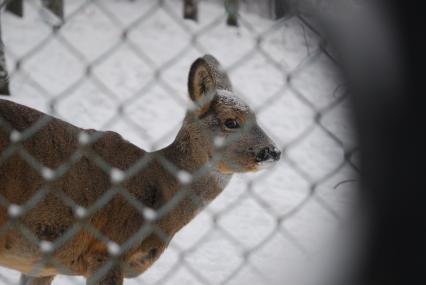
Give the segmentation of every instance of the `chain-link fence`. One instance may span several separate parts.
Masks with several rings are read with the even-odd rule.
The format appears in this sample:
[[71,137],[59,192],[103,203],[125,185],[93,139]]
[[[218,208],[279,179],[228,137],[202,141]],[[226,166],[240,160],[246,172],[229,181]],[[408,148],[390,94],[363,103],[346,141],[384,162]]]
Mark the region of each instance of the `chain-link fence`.
[[[328,237],[333,236],[350,205],[353,184],[344,183],[358,178],[357,148],[348,116],[349,110],[347,92],[332,51],[307,16],[291,12],[278,19],[269,19],[243,9],[251,1],[203,1],[131,1],[125,0],[85,1],[67,1],[58,6],[46,6],[47,1],[24,1],[22,19],[2,10],[1,25],[11,96],[9,100],[38,109],[72,124],[68,124],[24,107],[4,101],[0,102],[0,266],[24,272],[29,284],[49,284],[55,275],[57,284],[82,283],[81,279],[61,275],[83,275],[95,284],[120,284],[119,279],[144,273],[135,279],[126,279],[125,284],[280,284],[291,281],[300,265],[320,252]],[[264,134],[248,138],[250,132],[261,128],[282,152],[282,159],[272,167],[255,173],[249,172],[274,156]],[[211,61],[201,63],[199,71],[188,81],[195,86],[193,91],[187,89],[188,75],[192,63],[203,54],[211,54],[219,60],[224,69],[218,68]],[[17,284],[18,275],[4,268],[0,273],[0,283]],[[258,117],[255,121],[241,98]],[[226,122],[231,118],[231,125],[219,126],[217,122]],[[229,86],[224,72],[228,73],[233,87]],[[183,9],[189,3],[194,10]],[[208,78],[215,71],[219,77]],[[99,132],[92,129],[118,132]]]

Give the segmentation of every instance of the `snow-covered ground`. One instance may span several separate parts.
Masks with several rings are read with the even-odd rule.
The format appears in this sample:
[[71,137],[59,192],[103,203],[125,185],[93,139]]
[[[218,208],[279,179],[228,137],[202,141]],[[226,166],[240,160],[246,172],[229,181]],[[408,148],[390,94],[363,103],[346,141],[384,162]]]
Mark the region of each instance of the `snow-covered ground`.
[[[12,100],[46,111],[81,127],[114,130],[140,147],[150,150],[158,149],[170,143],[176,134],[189,102],[186,87],[188,68],[195,58],[205,53],[210,53],[217,57],[230,72],[230,76],[238,92],[257,111],[260,124],[286,151],[282,160],[274,169],[235,177],[224,193],[175,237],[169,249],[149,271],[137,279],[126,280],[125,284],[203,284],[202,279],[212,284],[282,284],[284,279],[288,283],[300,267],[313,256],[318,255],[331,240],[348,210],[354,190],[354,184],[344,184],[336,190],[334,186],[342,180],[357,178],[354,169],[344,161],[343,147],[329,136],[327,129],[340,140],[347,151],[354,147],[354,139],[347,116],[349,109],[347,100],[338,100],[344,91],[334,65],[318,48],[319,39],[295,18],[279,23],[249,14],[243,14],[240,28],[230,28],[225,25],[224,10],[220,4],[200,2],[199,23],[181,20],[181,1],[165,1],[164,7],[156,9],[158,1],[102,0],[86,5],[90,1],[74,0],[66,2],[66,14],[69,18],[56,36],[52,36],[51,24],[55,22],[54,18],[37,8],[40,1],[26,1],[25,18],[19,19],[10,14],[2,14],[3,37],[11,79]],[[18,279],[17,272],[0,268],[0,284],[14,284]],[[82,278],[60,276],[53,284],[85,284]],[[319,110],[326,108],[319,120],[326,130],[315,123],[315,113],[312,108]],[[91,62],[91,75],[87,76],[87,65]],[[123,106],[123,115],[117,114],[118,106]],[[20,70],[15,70],[17,60],[20,60]],[[290,84],[286,80],[288,74],[292,74]],[[217,216],[215,224],[212,218],[213,214]],[[123,31],[130,26],[127,32],[123,37]]]

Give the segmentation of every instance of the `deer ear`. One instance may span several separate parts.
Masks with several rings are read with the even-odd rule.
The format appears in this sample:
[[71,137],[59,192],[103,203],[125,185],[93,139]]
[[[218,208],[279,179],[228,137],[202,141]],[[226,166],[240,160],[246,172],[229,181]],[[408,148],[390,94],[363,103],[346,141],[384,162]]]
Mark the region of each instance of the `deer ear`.
[[200,108],[201,113],[206,112],[209,108],[211,102],[215,95],[217,89],[223,89],[232,91],[232,86],[227,74],[224,72],[219,63],[212,55],[206,55],[205,56],[197,59],[192,65],[190,69],[188,83],[188,88],[190,97]]

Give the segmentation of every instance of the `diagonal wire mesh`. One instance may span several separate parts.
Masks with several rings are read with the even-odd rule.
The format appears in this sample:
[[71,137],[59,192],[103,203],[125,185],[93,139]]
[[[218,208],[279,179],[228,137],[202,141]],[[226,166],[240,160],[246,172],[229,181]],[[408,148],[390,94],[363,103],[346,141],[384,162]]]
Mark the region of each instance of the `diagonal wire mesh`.
[[[2,32],[13,100],[45,111],[48,115],[39,115],[25,130],[13,127],[17,116],[0,108],[0,160],[1,218],[0,237],[6,249],[20,247],[22,257],[16,265],[8,263],[6,253],[0,253],[0,265],[26,272],[27,276],[79,275],[82,256],[67,257],[62,249],[84,252],[76,240],[87,239],[109,255],[90,254],[84,263],[90,273],[88,283],[105,282],[106,277],[119,268],[129,276],[138,275],[138,268],[161,258],[134,281],[149,284],[242,284],[278,284],[289,279],[297,261],[310,260],[320,248],[325,236],[338,227],[350,203],[351,185],[338,183],[356,180],[358,171],[357,148],[348,118],[348,95],[338,69],[338,61],[321,34],[306,16],[294,15],[271,21],[243,11],[238,14],[238,27],[226,27],[227,17],[236,13],[233,5],[225,5],[220,1],[200,2],[198,22],[184,20],[181,15],[182,1],[82,1],[66,1],[64,18],[56,18],[38,1],[24,1],[25,15],[21,20],[9,14],[2,14]],[[136,147],[118,146],[115,153],[105,153],[101,147],[109,141],[121,140],[118,134],[93,130],[114,130],[139,147],[148,151],[159,150],[174,141],[186,111],[192,108],[186,88],[189,66],[198,57],[209,52],[220,60],[232,79],[235,91],[254,111],[262,128],[270,135],[285,155],[274,168],[251,174],[236,175],[222,194],[207,207],[203,197],[192,191],[223,157],[217,152],[207,163],[190,170],[183,167],[164,152],[144,152]],[[60,127],[73,134],[68,141],[52,142],[60,148],[69,144],[58,164],[48,160],[49,152],[34,152],[34,140],[51,141],[48,130],[58,122],[50,114],[83,128]],[[171,181],[179,190],[162,205],[155,204],[157,197],[146,197],[139,189],[151,189],[154,185],[138,185],[139,177],[154,165],[164,170],[162,181]],[[26,172],[15,176],[35,189],[26,197],[14,197],[5,181],[17,160]],[[182,213],[181,203],[203,211],[174,237],[170,227]],[[206,132],[201,132],[217,149],[229,147],[258,122],[251,120],[238,132],[222,141]],[[68,191],[63,181],[72,181],[90,189],[103,189],[89,198]],[[66,227],[43,220],[44,209],[64,212]],[[105,217],[105,213],[112,205],[132,209],[134,216]],[[0,281],[6,284],[17,283],[17,275],[6,270],[0,272]],[[125,258],[142,242],[143,249],[137,265]],[[118,236],[104,230],[106,222],[126,225]],[[79,169],[90,169],[96,174],[92,181],[78,181]],[[111,157],[130,157],[125,168]],[[62,282],[81,284],[81,279],[60,277]],[[48,208],[56,203],[62,208]],[[10,236],[20,238],[11,242]]]

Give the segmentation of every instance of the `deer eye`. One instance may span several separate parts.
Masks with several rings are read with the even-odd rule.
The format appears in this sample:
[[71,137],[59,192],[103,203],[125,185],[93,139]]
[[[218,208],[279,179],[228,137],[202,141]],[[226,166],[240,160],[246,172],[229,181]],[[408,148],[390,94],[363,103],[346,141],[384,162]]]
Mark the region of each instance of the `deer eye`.
[[227,119],[224,123],[224,124],[227,128],[232,129],[239,128],[240,126],[239,122],[237,120],[233,119]]

